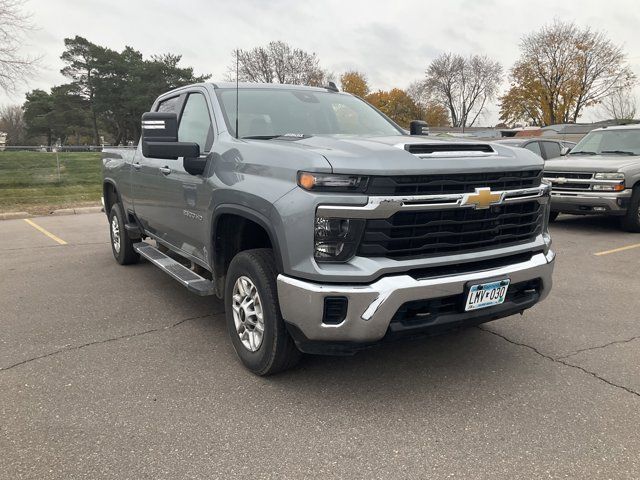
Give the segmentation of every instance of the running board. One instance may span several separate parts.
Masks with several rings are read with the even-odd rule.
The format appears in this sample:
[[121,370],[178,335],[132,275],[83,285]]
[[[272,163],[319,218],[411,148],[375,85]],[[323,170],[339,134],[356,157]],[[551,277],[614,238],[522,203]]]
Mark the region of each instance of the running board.
[[142,256],[186,287],[188,290],[201,296],[215,295],[215,286],[214,282],[206,279],[197,274],[177,261],[164,254],[156,248],[145,242],[138,242],[133,245],[134,250]]

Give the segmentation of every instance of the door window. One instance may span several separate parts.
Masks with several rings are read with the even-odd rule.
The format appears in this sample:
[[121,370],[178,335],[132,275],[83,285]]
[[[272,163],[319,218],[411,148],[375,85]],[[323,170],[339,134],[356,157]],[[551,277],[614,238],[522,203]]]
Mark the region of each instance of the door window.
[[541,157],[542,157],[542,152],[540,148],[540,146],[538,142],[532,142],[527,144],[524,148],[528,149],[529,150]]
[[552,142],[544,142],[544,147],[546,155],[546,158],[549,159],[556,158],[561,156],[561,148],[559,144],[560,143]]
[[180,121],[178,132],[178,138],[180,142],[192,142],[197,143],[200,147],[201,152],[209,151],[213,142],[213,128],[206,100],[203,94],[197,93],[193,93],[188,96]]
[[168,113],[178,113],[178,110],[180,102],[180,97],[176,96],[162,101],[158,104],[157,112]]

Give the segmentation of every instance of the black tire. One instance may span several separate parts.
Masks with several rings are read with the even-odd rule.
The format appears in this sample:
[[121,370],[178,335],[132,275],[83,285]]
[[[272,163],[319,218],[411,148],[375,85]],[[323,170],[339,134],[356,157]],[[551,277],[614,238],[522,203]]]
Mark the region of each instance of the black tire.
[[[114,257],[119,264],[123,265],[136,264],[139,260],[139,255],[133,248],[133,242],[125,228],[125,220],[122,207],[118,202],[112,206],[109,216],[109,227],[112,251]],[[117,222],[120,244],[118,249],[114,228],[114,221]]]
[[[279,307],[276,282],[277,272],[273,252],[269,249],[255,249],[241,252],[233,258],[227,272],[224,301],[228,331],[236,353],[246,368],[257,375],[264,376],[271,375],[292,368],[299,361],[301,354],[290,337],[283,320]],[[260,302],[263,321],[263,333],[260,343],[253,352],[250,348],[255,345],[246,346],[241,339],[234,319],[233,300],[235,283],[242,277],[248,278],[255,288]],[[253,323],[257,318],[243,312],[238,318],[242,318],[241,329],[251,331],[256,328]],[[257,311],[254,305],[253,311]]]
[[560,212],[555,211],[551,211],[550,214],[549,218],[549,222],[555,222],[557,218],[558,217]]
[[626,231],[636,233],[640,233],[640,187],[635,187],[632,197],[629,203],[626,215],[622,219],[622,226]]

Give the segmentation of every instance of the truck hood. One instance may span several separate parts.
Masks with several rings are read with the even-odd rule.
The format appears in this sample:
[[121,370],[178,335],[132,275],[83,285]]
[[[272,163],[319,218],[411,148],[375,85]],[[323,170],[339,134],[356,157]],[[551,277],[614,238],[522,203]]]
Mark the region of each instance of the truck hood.
[[581,155],[570,156],[548,160],[544,167],[545,171],[566,172],[614,172],[625,169],[625,167],[636,165],[635,166],[640,167],[640,157],[636,157],[619,155],[595,155],[591,156]]
[[[542,159],[526,149],[517,149],[497,144],[456,140],[436,139],[429,137],[399,135],[387,137],[315,136],[295,140],[287,139],[266,140],[271,144],[277,143],[290,153],[296,150],[313,151],[323,156],[329,163],[334,173],[353,173],[369,175],[405,175],[431,173],[441,170],[451,173],[460,173],[478,171],[522,170],[543,168]],[[404,149],[405,144],[446,145],[451,151],[421,157]],[[489,154],[473,152],[456,151],[456,145],[463,146],[470,144],[491,145],[493,152]],[[265,140],[249,140],[253,142]]]

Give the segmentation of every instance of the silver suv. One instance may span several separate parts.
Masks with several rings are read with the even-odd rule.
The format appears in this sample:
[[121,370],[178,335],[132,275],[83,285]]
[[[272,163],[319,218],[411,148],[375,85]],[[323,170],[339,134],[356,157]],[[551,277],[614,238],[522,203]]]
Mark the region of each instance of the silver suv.
[[632,232],[640,232],[640,125],[607,127],[594,130],[584,137],[572,150],[568,156],[547,161],[544,168],[544,178],[552,184],[551,221],[555,220],[559,213],[583,215],[614,215],[620,217],[623,228]]

